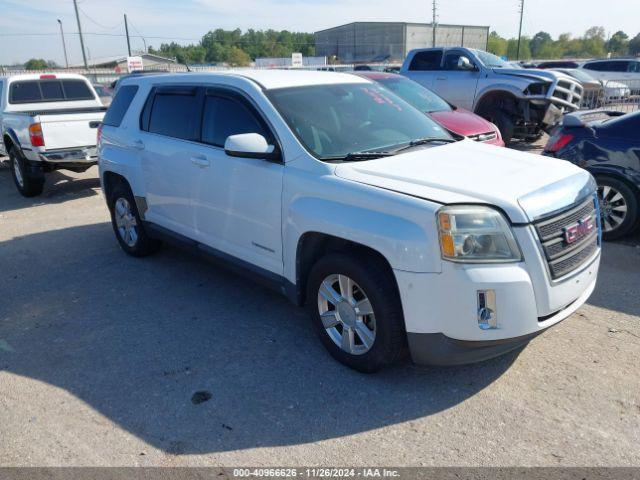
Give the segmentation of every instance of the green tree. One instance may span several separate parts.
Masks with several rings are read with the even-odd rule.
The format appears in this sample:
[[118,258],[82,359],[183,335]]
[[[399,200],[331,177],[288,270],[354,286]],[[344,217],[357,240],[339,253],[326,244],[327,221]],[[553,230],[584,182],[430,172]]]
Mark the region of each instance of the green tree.
[[628,51],[629,45],[629,37],[624,31],[619,31],[614,33],[607,43],[606,46],[607,51],[615,55],[626,55]]
[[44,70],[50,67],[50,62],[48,62],[43,59],[38,59],[32,58],[25,63],[24,68],[28,70]]
[[227,56],[225,60],[229,65],[234,67],[241,66],[245,66],[250,65],[251,59],[247,53],[243,50],[235,46],[231,46],[228,51]]
[[507,56],[507,40],[501,37],[496,31],[492,31],[489,36],[488,41],[487,49],[489,52],[501,57]]
[[[531,59],[531,53],[529,45],[530,40],[527,36],[522,36],[520,44],[520,51],[519,60],[526,60]],[[507,55],[510,60],[517,60],[517,52],[518,38],[510,38],[507,43]]]
[[554,42],[550,34],[544,31],[540,31],[533,36],[529,43],[529,47],[533,58],[547,58],[547,52],[551,49]]
[[629,54],[634,55],[640,55],[640,33],[638,33],[634,38],[629,41],[628,48]]

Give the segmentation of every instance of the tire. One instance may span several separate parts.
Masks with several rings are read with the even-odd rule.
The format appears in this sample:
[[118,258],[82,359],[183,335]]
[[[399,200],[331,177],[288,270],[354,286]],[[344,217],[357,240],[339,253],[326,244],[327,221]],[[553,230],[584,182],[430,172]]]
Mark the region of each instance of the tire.
[[613,177],[605,176],[598,176],[596,179],[598,186],[598,196],[599,200],[603,233],[603,239],[608,240],[615,240],[631,232],[638,223],[638,195],[626,183]]
[[137,257],[147,256],[157,251],[160,245],[159,241],[148,236],[140,217],[134,197],[129,186],[125,182],[120,182],[114,188],[110,196],[108,204],[111,216],[112,226],[118,242],[123,250],[128,254]]
[[42,193],[44,186],[44,174],[34,175],[30,170],[25,160],[19,152],[14,148],[10,148],[8,152],[10,161],[10,167],[15,186],[21,195],[28,198],[38,196]]
[[[399,360],[406,344],[406,335],[401,304],[396,284],[392,274],[389,269],[382,261],[367,255],[340,253],[334,253],[321,258],[312,268],[307,283],[307,307],[317,334],[324,345],[334,358],[345,365],[363,373],[372,373]],[[352,294],[341,295],[346,291],[344,287]],[[332,302],[325,300],[330,297],[334,298]],[[332,293],[327,289],[327,285],[331,287]]]
[[512,139],[514,135],[515,126],[513,121],[509,115],[505,112],[497,110],[494,110],[490,115],[492,119],[491,121],[497,126],[500,132],[506,147],[510,144]]

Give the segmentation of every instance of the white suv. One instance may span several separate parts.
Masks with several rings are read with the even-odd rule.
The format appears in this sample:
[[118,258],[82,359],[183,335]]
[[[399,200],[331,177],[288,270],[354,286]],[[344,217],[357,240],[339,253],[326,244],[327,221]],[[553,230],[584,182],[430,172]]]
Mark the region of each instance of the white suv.
[[239,73],[162,75],[124,79],[100,129],[99,162],[101,179],[117,240],[128,254],[140,256],[154,252],[162,239],[177,239],[199,251],[265,279],[298,305],[306,304],[322,342],[336,359],[361,371],[373,371],[400,358],[406,343],[415,363],[456,364],[487,359],[526,344],[533,337],[570,315],[585,302],[595,287],[600,255],[599,223],[593,178],[585,171],[565,162],[454,138],[426,116],[384,88],[361,77],[329,72],[281,71],[248,71]]

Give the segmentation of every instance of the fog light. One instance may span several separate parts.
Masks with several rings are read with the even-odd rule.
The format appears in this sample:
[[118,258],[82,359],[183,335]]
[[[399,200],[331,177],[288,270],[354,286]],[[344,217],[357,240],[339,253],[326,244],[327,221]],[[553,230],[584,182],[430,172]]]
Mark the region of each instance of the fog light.
[[497,313],[495,291],[493,290],[477,290],[477,319],[479,328],[485,330],[498,328],[497,321]]

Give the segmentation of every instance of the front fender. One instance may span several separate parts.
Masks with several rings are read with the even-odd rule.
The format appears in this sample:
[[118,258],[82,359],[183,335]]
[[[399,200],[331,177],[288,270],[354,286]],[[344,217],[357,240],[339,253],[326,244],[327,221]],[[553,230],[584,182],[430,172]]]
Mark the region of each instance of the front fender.
[[506,83],[501,83],[497,84],[491,84],[480,88],[477,93],[476,98],[474,105],[474,111],[482,101],[486,95],[490,94],[499,93],[507,93],[513,95],[516,99],[520,100],[527,99],[527,97],[524,93],[523,90],[513,85]]
[[[316,233],[325,234],[365,246],[380,253],[394,269],[412,272],[424,272],[439,273],[441,269],[440,249],[435,222],[435,211],[439,205],[435,205],[431,212],[426,208],[408,207],[405,215],[394,214],[375,209],[376,202],[370,202],[371,207],[346,203],[332,199],[312,197],[300,197],[291,203],[287,211],[283,235],[285,262],[285,277],[293,283],[296,283],[296,256],[300,239],[307,233]],[[420,201],[407,196],[407,200],[416,202]],[[379,204],[384,204],[384,199],[378,199]]]

